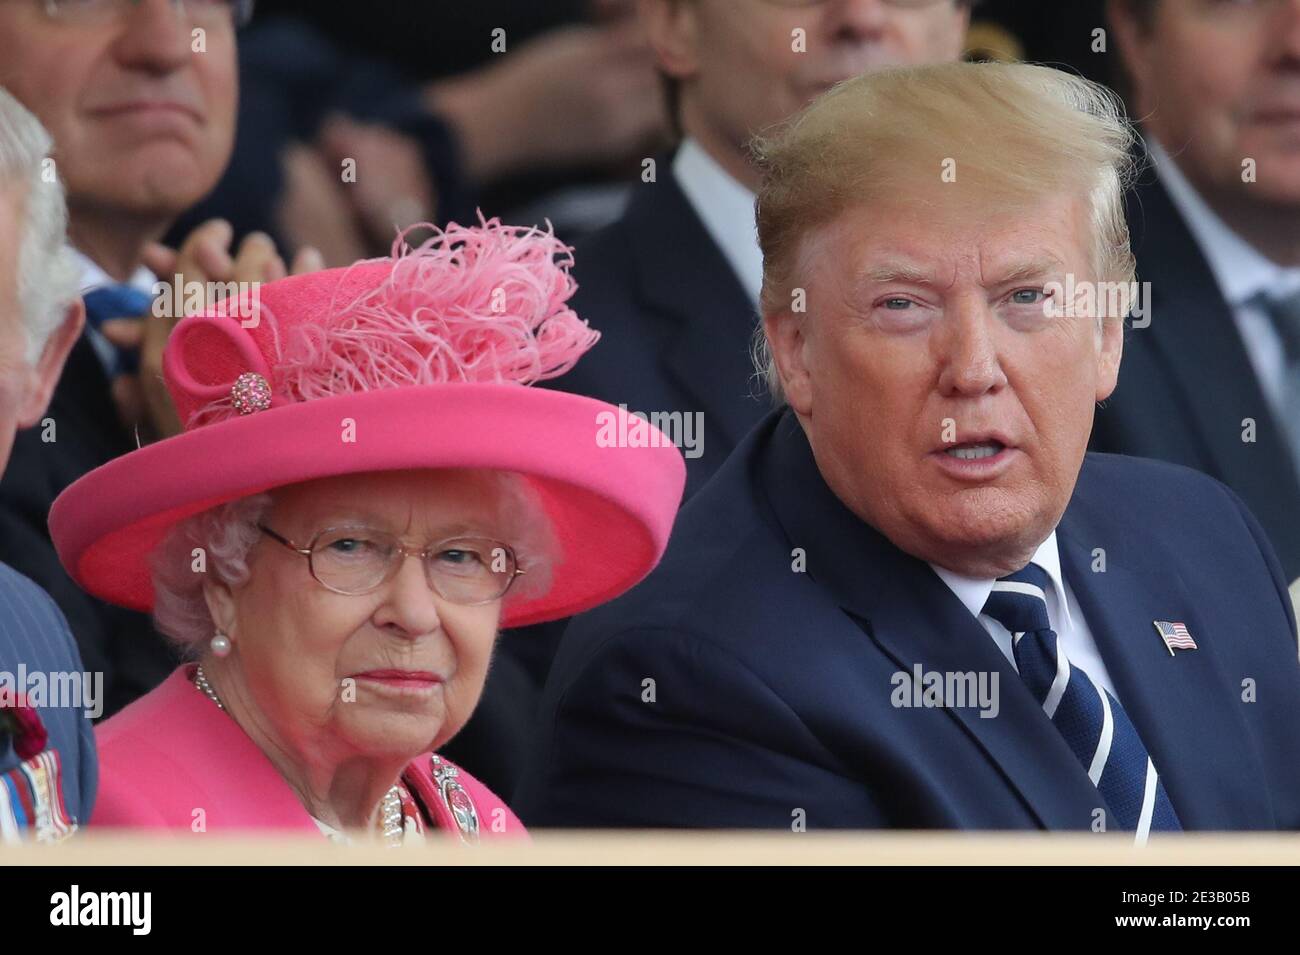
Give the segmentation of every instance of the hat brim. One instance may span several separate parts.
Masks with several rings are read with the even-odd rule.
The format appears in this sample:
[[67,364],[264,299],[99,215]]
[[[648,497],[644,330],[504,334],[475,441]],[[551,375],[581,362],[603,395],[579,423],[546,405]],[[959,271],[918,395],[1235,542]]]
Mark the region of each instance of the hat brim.
[[[614,598],[646,576],[662,555],[685,484],[685,467],[680,451],[659,432],[624,410],[583,396],[509,384],[442,384],[363,392],[295,403],[208,425],[129,453],[80,478],[54,501],[48,521],[60,559],[75,581],[93,595],[128,608],[149,612],[154,600],[149,555],[177,522],[214,506],[274,488],[343,474],[416,469],[492,469],[523,474],[536,490],[560,551],[548,591],[505,602],[501,626],[512,627],[567,617]],[[622,422],[613,433],[634,438],[609,445],[610,421]]]

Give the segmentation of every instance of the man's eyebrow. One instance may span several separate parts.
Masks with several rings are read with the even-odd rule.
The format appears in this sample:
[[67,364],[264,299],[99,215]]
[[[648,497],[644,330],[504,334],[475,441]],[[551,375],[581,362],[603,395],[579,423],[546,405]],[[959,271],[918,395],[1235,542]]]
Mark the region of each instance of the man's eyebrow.
[[1028,261],[1010,267],[1004,271],[997,273],[995,278],[986,285],[1003,285],[1019,281],[1030,281],[1039,279],[1057,272],[1063,267],[1063,263],[1054,256],[1046,256],[1041,258]]
[[[887,262],[858,270],[855,275],[856,284],[888,284],[896,282],[916,285],[933,286],[941,284],[936,272],[930,269],[902,262]],[[1054,255],[1048,254],[1041,257],[1010,266],[991,281],[984,283],[990,287],[1000,286],[1022,281],[1039,281],[1060,271],[1064,264]]]
[[859,279],[876,283],[886,283],[900,281],[915,284],[935,284],[936,278],[934,271],[903,263],[885,263],[880,265],[869,267],[858,272]]

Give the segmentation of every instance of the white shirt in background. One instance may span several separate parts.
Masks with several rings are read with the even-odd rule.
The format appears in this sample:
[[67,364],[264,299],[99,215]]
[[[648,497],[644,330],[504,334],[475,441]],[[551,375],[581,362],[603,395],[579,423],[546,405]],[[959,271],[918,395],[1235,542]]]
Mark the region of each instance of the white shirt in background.
[[728,261],[752,303],[757,309],[762,283],[762,256],[757,237],[755,217],[755,194],[735,179],[693,139],[688,137],[681,144],[673,160],[672,171],[688,200],[702,221],[708,233]]
[[1283,414],[1283,386],[1286,364],[1282,342],[1268,313],[1250,300],[1265,291],[1278,301],[1300,291],[1300,267],[1285,267],[1273,262],[1229,227],[1199,194],[1164,148],[1151,138],[1148,147],[1160,179],[1209,264],[1214,279],[1228,305],[1264,394],[1276,413]]

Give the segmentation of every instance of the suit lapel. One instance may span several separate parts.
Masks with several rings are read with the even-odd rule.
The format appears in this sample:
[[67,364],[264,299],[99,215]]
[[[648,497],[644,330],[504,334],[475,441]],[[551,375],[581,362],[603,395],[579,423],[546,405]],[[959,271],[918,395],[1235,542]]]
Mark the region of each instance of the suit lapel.
[[[1139,279],[1151,283],[1151,326],[1128,331],[1128,336],[1147,335],[1150,348],[1164,365],[1169,384],[1177,390],[1189,411],[1185,421],[1199,433],[1216,475],[1228,485],[1240,489],[1255,486],[1266,473],[1270,482],[1282,482],[1290,499],[1300,500],[1300,485],[1286,443],[1260,387],[1229,307],[1213,278],[1210,267],[1163,186],[1153,181],[1139,188],[1129,218],[1134,224],[1134,246],[1142,269]],[[1242,419],[1256,420],[1256,442],[1252,445],[1242,442]],[[1140,397],[1140,385],[1132,396]]]
[[874,603],[865,617],[845,605],[901,670],[911,672],[918,663],[926,673],[998,673],[1000,710],[995,718],[982,718],[977,707],[952,708],[947,710],[1012,784],[1043,827],[1055,830],[1086,829],[1102,800],[1056,727],[1049,721],[984,627],[926,565],[921,564],[924,572],[909,573],[906,587],[891,588],[882,580],[879,585],[889,596]]
[[[1196,606],[1173,569],[1139,574],[1108,557],[1105,573],[1092,572],[1092,546],[1105,535],[1087,527],[1077,509],[1071,508],[1057,529],[1062,571],[1079,603],[1123,705],[1147,748],[1185,829],[1256,828],[1273,817],[1270,804],[1258,781],[1263,778],[1241,711],[1241,688],[1217,655],[1214,636],[1199,619]],[[1156,620],[1185,622],[1199,648],[1170,655],[1153,625]]]
[[823,482],[801,428],[788,412],[776,423],[767,480],[773,506],[793,545],[806,548],[809,573],[902,671],[910,673],[919,664],[924,672],[998,674],[1000,711],[995,718],[982,718],[976,707],[952,708],[946,710],[1007,779],[1042,826],[1051,829],[1087,829],[1101,798],[1055,726],[1050,722],[988,633],[927,564],[902,552],[846,508]]
[[639,183],[626,215],[640,295],[652,310],[668,317],[665,347],[660,356],[666,371],[695,402],[697,407],[665,410],[704,411],[708,430],[718,430],[734,446],[767,410],[765,404],[754,396],[749,341],[757,322],[755,309],[721,250],[716,246],[671,172],[670,158],[662,157],[659,165],[663,173],[655,183]]

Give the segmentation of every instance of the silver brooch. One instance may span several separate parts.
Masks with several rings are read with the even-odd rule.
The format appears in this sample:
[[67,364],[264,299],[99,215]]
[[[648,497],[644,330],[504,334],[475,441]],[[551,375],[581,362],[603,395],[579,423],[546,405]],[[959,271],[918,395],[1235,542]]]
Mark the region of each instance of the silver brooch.
[[479,820],[475,806],[467,791],[457,782],[458,770],[444,761],[435,753],[431,758],[431,767],[434,780],[438,785],[441,798],[455,821],[462,841],[471,844],[477,843],[479,836]]

